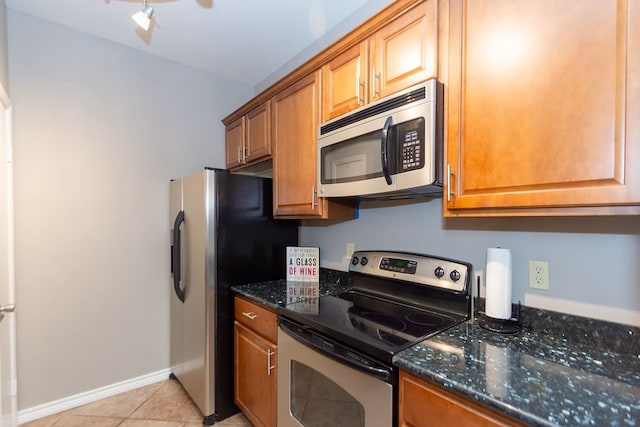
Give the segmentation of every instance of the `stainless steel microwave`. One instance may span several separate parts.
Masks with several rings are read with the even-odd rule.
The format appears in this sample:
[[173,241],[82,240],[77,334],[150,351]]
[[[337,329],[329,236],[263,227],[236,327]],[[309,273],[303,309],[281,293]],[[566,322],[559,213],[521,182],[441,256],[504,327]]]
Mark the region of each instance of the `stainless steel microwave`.
[[391,198],[407,198],[442,195],[442,84],[432,79],[322,124],[318,127],[318,196],[323,197],[355,197],[380,199]]

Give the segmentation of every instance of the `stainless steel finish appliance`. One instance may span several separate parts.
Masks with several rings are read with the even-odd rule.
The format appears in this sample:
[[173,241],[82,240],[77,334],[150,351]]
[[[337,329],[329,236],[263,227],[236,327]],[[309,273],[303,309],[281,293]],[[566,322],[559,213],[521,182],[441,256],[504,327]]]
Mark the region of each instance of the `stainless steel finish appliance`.
[[465,262],[425,255],[385,251],[360,251],[353,254],[349,270],[349,279],[353,287],[345,293],[289,304],[280,310],[278,341],[278,427],[300,426],[311,427],[326,425],[377,427],[393,426],[397,424],[397,395],[398,373],[391,360],[395,354],[423,339],[436,334],[469,318],[471,310],[470,291],[471,265]]
[[297,246],[298,229],[295,221],[272,219],[272,179],[229,173],[223,170],[206,169],[193,175],[171,181],[170,186],[171,192],[170,205],[172,222],[171,269],[172,273],[171,294],[171,370],[204,415],[203,423],[210,425],[239,411],[233,402],[234,393],[233,368],[233,296],[229,286],[240,284],[279,279],[285,276],[286,246]]
[[434,79],[403,91],[325,123],[318,127],[318,194],[324,197],[403,198],[442,194],[442,130],[441,85]]

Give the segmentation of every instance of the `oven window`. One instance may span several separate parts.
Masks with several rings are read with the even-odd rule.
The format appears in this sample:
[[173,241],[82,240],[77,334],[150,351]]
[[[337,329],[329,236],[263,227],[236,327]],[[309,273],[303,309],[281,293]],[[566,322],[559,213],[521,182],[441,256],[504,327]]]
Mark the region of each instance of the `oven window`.
[[306,427],[340,426],[345,427],[364,427],[364,407],[347,392],[326,376],[306,365],[296,361],[291,361],[291,391],[290,402],[292,415]]

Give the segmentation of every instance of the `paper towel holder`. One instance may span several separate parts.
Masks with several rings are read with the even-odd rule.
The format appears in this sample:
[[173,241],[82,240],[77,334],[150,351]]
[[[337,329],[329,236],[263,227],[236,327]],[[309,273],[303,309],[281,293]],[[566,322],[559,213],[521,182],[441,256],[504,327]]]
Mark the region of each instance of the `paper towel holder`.
[[479,317],[478,322],[480,327],[486,330],[497,333],[513,335],[518,334],[520,327],[521,303],[520,300],[516,306],[515,305],[516,313],[514,317],[513,313],[510,319],[499,319],[488,316],[484,313]]

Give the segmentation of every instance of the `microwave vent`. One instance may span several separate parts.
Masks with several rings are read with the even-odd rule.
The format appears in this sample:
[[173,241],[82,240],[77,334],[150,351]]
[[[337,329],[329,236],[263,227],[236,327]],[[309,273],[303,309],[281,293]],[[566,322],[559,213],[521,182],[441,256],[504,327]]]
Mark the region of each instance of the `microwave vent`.
[[320,127],[320,135],[322,135],[360,121],[394,109],[426,98],[426,90],[424,86],[395,97],[390,98],[384,101],[347,115],[341,118],[325,124]]

